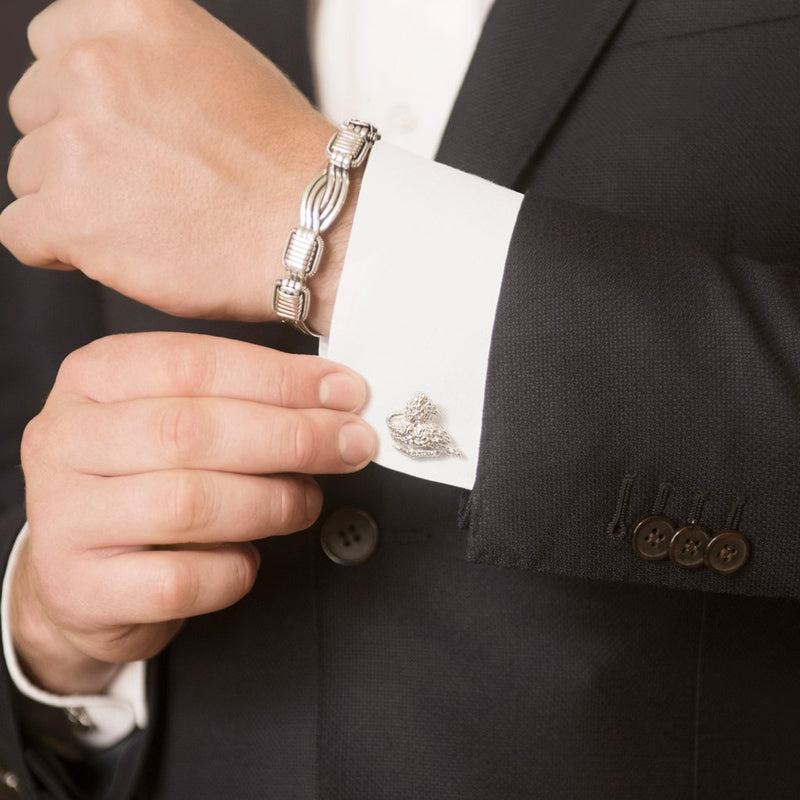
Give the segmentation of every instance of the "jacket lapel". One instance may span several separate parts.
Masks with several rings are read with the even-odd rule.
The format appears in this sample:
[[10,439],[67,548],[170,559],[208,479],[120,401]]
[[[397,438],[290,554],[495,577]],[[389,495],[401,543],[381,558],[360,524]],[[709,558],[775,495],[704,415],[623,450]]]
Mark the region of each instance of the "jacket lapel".
[[513,186],[542,143],[570,99],[579,87],[634,0],[497,0],[488,18],[442,139],[437,160],[504,185]]

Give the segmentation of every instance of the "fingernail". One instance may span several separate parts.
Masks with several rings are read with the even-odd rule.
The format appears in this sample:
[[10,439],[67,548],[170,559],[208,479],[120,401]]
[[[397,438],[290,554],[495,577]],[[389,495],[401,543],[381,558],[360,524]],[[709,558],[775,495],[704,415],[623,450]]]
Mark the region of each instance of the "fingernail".
[[346,373],[331,373],[321,380],[319,390],[319,398],[321,406],[338,410],[349,411],[354,411],[360,408],[364,404],[366,397],[366,387],[363,380],[353,375]]
[[346,464],[356,466],[371,458],[375,451],[377,443],[375,433],[365,424],[352,422],[344,425],[340,430],[338,443],[341,457]]

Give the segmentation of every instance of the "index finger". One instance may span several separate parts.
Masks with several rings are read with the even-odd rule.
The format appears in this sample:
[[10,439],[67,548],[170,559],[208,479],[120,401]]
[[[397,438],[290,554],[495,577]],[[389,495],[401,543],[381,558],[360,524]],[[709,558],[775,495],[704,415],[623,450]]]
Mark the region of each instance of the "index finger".
[[259,402],[289,408],[314,408],[321,407],[350,412],[359,410],[366,401],[367,387],[362,377],[346,367],[316,356],[290,354],[246,342],[205,335],[170,332],[119,334],[100,339],[73,353],[63,362],[56,384],[57,390],[102,403],[112,403],[152,397],[222,397]]

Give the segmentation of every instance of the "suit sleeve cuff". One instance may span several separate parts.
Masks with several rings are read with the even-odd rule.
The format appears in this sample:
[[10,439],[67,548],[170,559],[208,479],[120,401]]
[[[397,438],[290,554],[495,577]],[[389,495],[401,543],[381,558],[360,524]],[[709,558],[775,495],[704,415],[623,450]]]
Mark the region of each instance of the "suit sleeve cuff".
[[50,708],[82,710],[89,725],[85,727],[77,725],[74,729],[74,737],[82,746],[92,749],[104,749],[116,745],[137,728],[146,728],[148,718],[145,686],[146,662],[134,662],[124,666],[104,695],[56,695],[35,686],[23,673],[11,640],[9,625],[10,589],[22,545],[27,537],[27,524],[17,538],[11,553],[3,583],[0,613],[2,620],[2,646],[7,669],[17,690],[30,700]]
[[[362,414],[380,435],[376,462],[386,467],[429,480],[471,489],[477,469],[484,392],[493,323],[507,253],[523,195],[381,142],[374,147],[364,175],[328,340],[322,343],[321,353],[360,372],[370,384],[370,399]],[[387,416],[403,409],[410,395],[424,391],[440,410],[435,422],[445,429],[462,456],[413,457],[396,449],[387,425]]]

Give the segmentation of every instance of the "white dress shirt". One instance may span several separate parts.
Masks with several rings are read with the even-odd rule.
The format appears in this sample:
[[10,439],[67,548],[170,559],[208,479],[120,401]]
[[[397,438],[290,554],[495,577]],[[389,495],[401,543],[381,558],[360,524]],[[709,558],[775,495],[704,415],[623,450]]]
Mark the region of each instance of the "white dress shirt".
[[[432,162],[492,0],[318,0],[312,3],[311,48],[318,99],[324,114],[337,123],[353,116],[371,121],[384,137],[375,147],[366,167],[333,318],[330,340],[322,342],[322,353],[359,371],[370,384],[370,400],[362,415],[379,432],[378,464],[416,476],[470,489],[475,479],[487,364],[494,313],[508,247],[522,195]],[[84,707],[93,723],[92,728],[75,734],[89,747],[108,747],[147,723],[144,661],[127,665],[104,696],[57,696],[33,686],[20,669],[8,632],[8,594],[15,564],[27,530],[23,529],[13,551],[2,590],[3,649],[8,669],[18,689],[32,699],[55,708]],[[386,415],[401,409],[410,394],[426,391],[441,410],[441,421],[465,456],[415,460],[394,449],[386,424]]]

